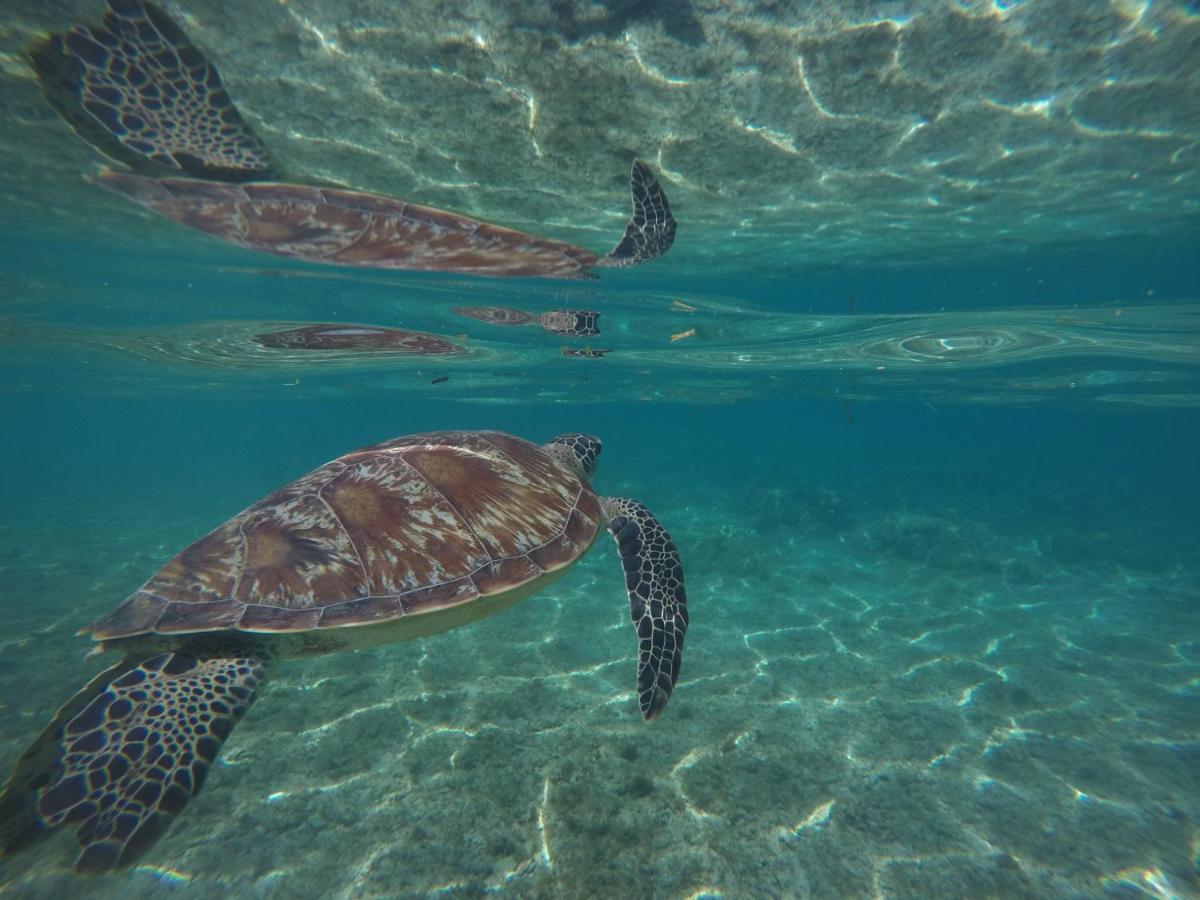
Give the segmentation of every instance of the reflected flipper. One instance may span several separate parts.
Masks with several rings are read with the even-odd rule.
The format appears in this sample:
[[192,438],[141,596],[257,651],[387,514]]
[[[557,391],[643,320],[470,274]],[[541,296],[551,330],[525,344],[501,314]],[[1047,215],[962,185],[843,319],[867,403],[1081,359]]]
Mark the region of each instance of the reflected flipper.
[[30,57],[47,100],[82,138],[104,154],[150,174],[166,174],[162,169],[202,177],[238,181],[267,178],[270,166],[264,147],[245,122],[224,89],[218,71],[164,12],[144,0],[112,0],[102,23],[94,27],[77,26],[65,33],[51,36],[30,49]]
[[666,253],[674,242],[676,231],[676,222],[672,215],[668,201],[650,167],[639,161],[634,161],[631,175],[631,190],[633,205],[633,215],[618,246],[599,261],[598,266],[618,267],[633,266],[656,258]]

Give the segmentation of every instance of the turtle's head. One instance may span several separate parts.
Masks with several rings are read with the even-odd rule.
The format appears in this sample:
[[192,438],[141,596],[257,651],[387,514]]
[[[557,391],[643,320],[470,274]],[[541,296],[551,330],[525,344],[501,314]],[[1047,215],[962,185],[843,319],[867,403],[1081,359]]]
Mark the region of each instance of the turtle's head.
[[596,468],[602,444],[599,439],[590,435],[578,433],[570,433],[557,436],[547,445],[546,449],[572,467],[582,477],[590,479]]

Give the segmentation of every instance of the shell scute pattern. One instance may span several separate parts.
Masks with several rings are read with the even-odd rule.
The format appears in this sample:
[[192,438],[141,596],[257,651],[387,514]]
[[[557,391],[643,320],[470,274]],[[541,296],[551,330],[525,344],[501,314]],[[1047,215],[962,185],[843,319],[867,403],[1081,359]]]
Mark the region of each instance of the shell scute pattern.
[[561,531],[580,491],[577,479],[567,479],[549,465],[549,458],[539,450],[532,455],[522,447],[509,447],[510,454],[481,436],[470,435],[451,446],[409,447],[403,453],[405,461],[422,475],[452,505],[484,547],[491,560],[524,554],[541,545]]
[[245,606],[237,626],[240,630],[271,633],[293,633],[317,628],[320,622],[322,612],[321,608],[289,609],[258,604],[250,604]]
[[397,594],[464,576],[489,560],[485,550],[448,501],[397,454],[374,454],[355,461],[322,488],[321,497],[337,515],[359,554],[370,595]]
[[322,598],[332,597],[342,598],[364,596],[368,591],[361,563],[349,536],[332,510],[315,494],[283,496],[276,502],[257,505],[243,515],[240,529],[246,548],[242,572],[233,596],[243,603],[257,602],[265,605],[295,608],[323,605]]
[[151,631],[167,634],[232,629],[269,632],[291,632],[370,623],[459,604],[510,589],[573,562],[593,541],[602,516],[594,493],[563,463],[533,444],[496,432],[443,432],[395,439],[343,456],[276,491],[182,551],[123,604],[90,627],[96,638],[126,637]]
[[484,595],[498,593],[532,580],[542,574],[542,569],[528,555],[493,561],[471,575],[471,580],[479,594]]
[[245,559],[245,545],[239,532],[238,521],[234,519],[224,524],[189,546],[172,559],[154,576],[147,582],[143,589],[168,601],[193,602],[215,602],[232,596]]

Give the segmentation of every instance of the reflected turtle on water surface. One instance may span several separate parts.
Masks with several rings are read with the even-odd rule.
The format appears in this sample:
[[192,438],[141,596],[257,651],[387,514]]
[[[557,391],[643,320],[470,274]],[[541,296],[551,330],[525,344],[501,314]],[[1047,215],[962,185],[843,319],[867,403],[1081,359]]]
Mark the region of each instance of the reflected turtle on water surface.
[[674,242],[676,226],[666,197],[648,166],[633,162],[630,185],[634,212],[617,247],[603,256],[565,242],[538,237],[451,212],[359,191],[278,181],[264,146],[241,116],[223,86],[219,74],[178,25],[153,4],[142,0],[110,0],[102,25],[75,27],[31,47],[30,57],[47,101],[81,137],[103,154],[130,167],[131,172],[105,170],[90,180],[180,223],[246,248],[309,261],[363,267],[455,272],[493,276],[591,277],[592,268],[633,266],[664,255]]
[[588,550],[604,528],[611,532],[621,558],[632,621],[638,634],[637,691],[642,718],[652,720],[663,711],[678,680],[688,615],[681,562],[671,536],[645,506],[633,500],[597,496],[589,484],[602,446],[597,438],[566,433],[541,446],[497,431],[458,431],[404,436],[344,455],[278,489],[180,552],[117,608],[85,628],[103,651],[117,651],[123,659],[94,678],[64,705],[20,758],[0,797],[0,856],[19,851],[63,825],[74,824],[81,851],[74,866],[81,873],[99,873],[129,865],[155,842],[200,788],[223,743],[257,694],[268,669],[283,659],[350,650],[435,634],[504,610],[547,587]]
[[463,348],[440,336],[428,333],[374,326],[346,324],[314,324],[277,331],[257,334],[251,338],[255,342],[270,349],[389,351],[397,354],[418,355],[444,355],[461,353]]
[[464,306],[453,308],[453,312],[459,315],[496,325],[513,326],[536,324],[548,332],[563,336],[595,336],[599,334],[598,321],[601,313],[585,310],[554,310],[535,315],[521,310],[506,307],[486,306]]

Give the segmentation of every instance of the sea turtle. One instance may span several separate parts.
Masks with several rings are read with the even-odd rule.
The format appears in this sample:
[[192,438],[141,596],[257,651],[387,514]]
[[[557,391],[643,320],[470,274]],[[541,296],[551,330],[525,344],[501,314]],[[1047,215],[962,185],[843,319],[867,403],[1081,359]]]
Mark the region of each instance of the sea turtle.
[[553,310],[534,315],[525,311],[507,307],[487,306],[462,306],[451,309],[456,314],[491,324],[505,326],[516,326],[530,324],[536,324],[546,331],[563,336],[594,336],[599,334],[598,321],[601,313],[585,310]]
[[537,237],[461,215],[375,194],[324,186],[289,183],[279,180],[263,146],[231,101],[216,69],[163,11],[145,0],[110,0],[102,24],[53,35],[32,47],[29,54],[46,99],[74,130],[101,153],[132,168],[133,172],[105,170],[90,180],[174,220],[247,248],[315,262],[382,268],[447,271],[496,276],[589,277],[590,268],[636,265],[664,254],[672,245],[677,227],[667,200],[649,167],[635,160],[630,178],[634,212],[617,247],[603,257],[568,243]]
[[20,759],[0,796],[0,852],[6,856],[65,823],[77,824],[77,872],[98,873],[127,865],[151,846],[197,791],[230,731],[252,702],[268,669],[280,658],[301,657],[431,635],[501,611],[551,584],[592,545],[603,524],[615,538],[622,561],[632,620],[638,633],[637,692],[644,720],[661,714],[677,681],[688,616],[681,563],[671,536],[642,504],[628,499],[597,497],[589,483],[600,453],[600,440],[584,434],[564,434],[541,446],[495,431],[458,431],[403,436],[342,456],[272,493],[179,553],[118,607],[86,628],[102,651],[117,651],[123,659],[97,676],[66,703]]

